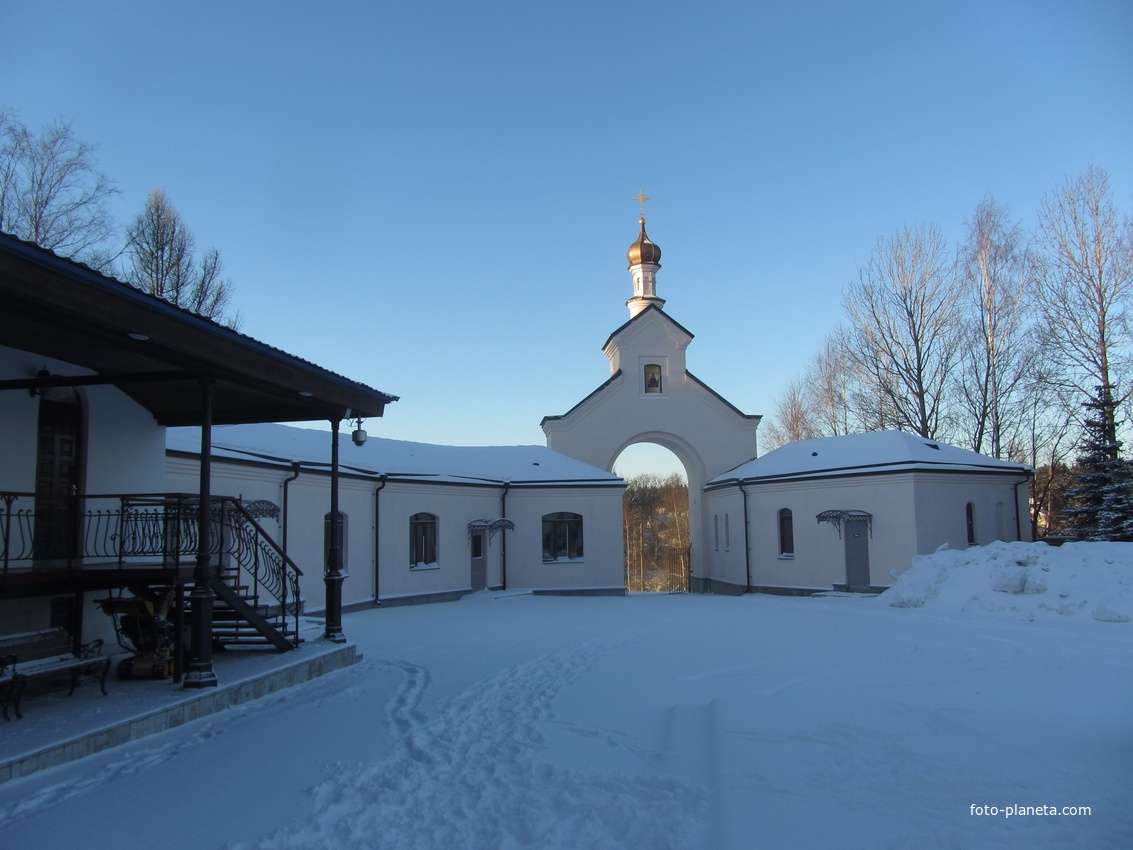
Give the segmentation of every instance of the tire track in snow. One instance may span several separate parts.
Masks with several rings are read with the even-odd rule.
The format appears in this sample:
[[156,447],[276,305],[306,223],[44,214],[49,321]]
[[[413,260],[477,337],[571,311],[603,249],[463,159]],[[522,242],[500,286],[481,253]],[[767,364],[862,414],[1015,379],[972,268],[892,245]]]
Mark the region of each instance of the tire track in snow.
[[429,848],[603,848],[663,850],[699,846],[707,806],[704,791],[671,778],[650,775],[618,776],[561,767],[548,760],[542,728],[554,719],[552,705],[556,694],[590,668],[595,659],[611,648],[609,642],[589,641],[503,671],[424,711],[420,708],[431,679],[428,670],[406,662],[388,663],[403,674],[403,682],[385,710],[397,740],[390,757],[377,763],[350,766],[314,788],[314,813],[310,820],[281,831],[253,846],[277,848],[348,847],[414,850]]

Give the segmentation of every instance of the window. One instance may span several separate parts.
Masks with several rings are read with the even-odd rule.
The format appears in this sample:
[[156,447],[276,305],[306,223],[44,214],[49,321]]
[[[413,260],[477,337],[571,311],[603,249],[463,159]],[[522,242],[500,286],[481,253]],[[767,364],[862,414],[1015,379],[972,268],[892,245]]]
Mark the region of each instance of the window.
[[662,375],[661,366],[657,364],[648,364],[644,366],[645,389],[645,393],[662,393]]
[[724,520],[725,538],[725,551],[730,551],[730,514],[725,514]]
[[567,512],[559,512],[544,515],[542,519],[543,561],[575,560],[583,558],[583,524],[581,515]]
[[719,550],[719,517],[717,513],[713,518],[714,524],[714,550]]
[[778,514],[779,546],[780,557],[785,558],[793,558],[794,554],[793,529],[793,517],[791,509],[781,509]]
[[427,513],[418,513],[411,516],[410,521],[410,567],[436,566],[437,562],[437,516]]
[[976,545],[976,534],[974,518],[974,507],[972,502],[967,502],[965,511],[966,515],[967,541],[968,545]]

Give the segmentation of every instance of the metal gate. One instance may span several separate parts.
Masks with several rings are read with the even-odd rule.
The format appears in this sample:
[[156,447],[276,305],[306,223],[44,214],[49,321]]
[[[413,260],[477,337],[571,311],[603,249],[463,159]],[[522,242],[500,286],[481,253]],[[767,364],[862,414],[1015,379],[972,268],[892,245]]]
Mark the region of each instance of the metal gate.
[[658,549],[653,556],[633,565],[626,563],[626,592],[643,592],[688,593],[690,589],[689,548],[680,548],[664,547]]

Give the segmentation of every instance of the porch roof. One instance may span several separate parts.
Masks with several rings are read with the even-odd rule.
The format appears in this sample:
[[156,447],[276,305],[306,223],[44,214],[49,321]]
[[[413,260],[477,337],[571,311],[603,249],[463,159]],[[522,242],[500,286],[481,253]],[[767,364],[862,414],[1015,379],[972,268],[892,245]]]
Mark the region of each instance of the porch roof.
[[151,413],[160,425],[202,425],[201,378],[213,378],[212,421],[216,424],[329,420],[382,416],[386,404],[398,399],[256,340],[28,242],[0,232],[0,339],[7,346],[80,366],[86,374],[61,376],[0,375],[0,389],[106,384],[114,385]]

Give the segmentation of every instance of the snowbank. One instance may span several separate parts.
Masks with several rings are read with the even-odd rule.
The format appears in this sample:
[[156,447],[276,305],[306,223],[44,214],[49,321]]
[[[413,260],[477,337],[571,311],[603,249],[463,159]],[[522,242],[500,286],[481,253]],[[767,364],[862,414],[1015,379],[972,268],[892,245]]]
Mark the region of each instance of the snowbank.
[[1013,616],[1029,621],[1043,618],[1076,617],[1111,623],[1128,623],[1133,615],[1133,543],[1069,543],[1057,548],[1041,543],[997,542],[987,546],[954,551],[946,550],[915,558],[911,568],[899,577],[896,585],[879,596],[887,605],[899,608],[927,608],[945,612],[988,612]]

